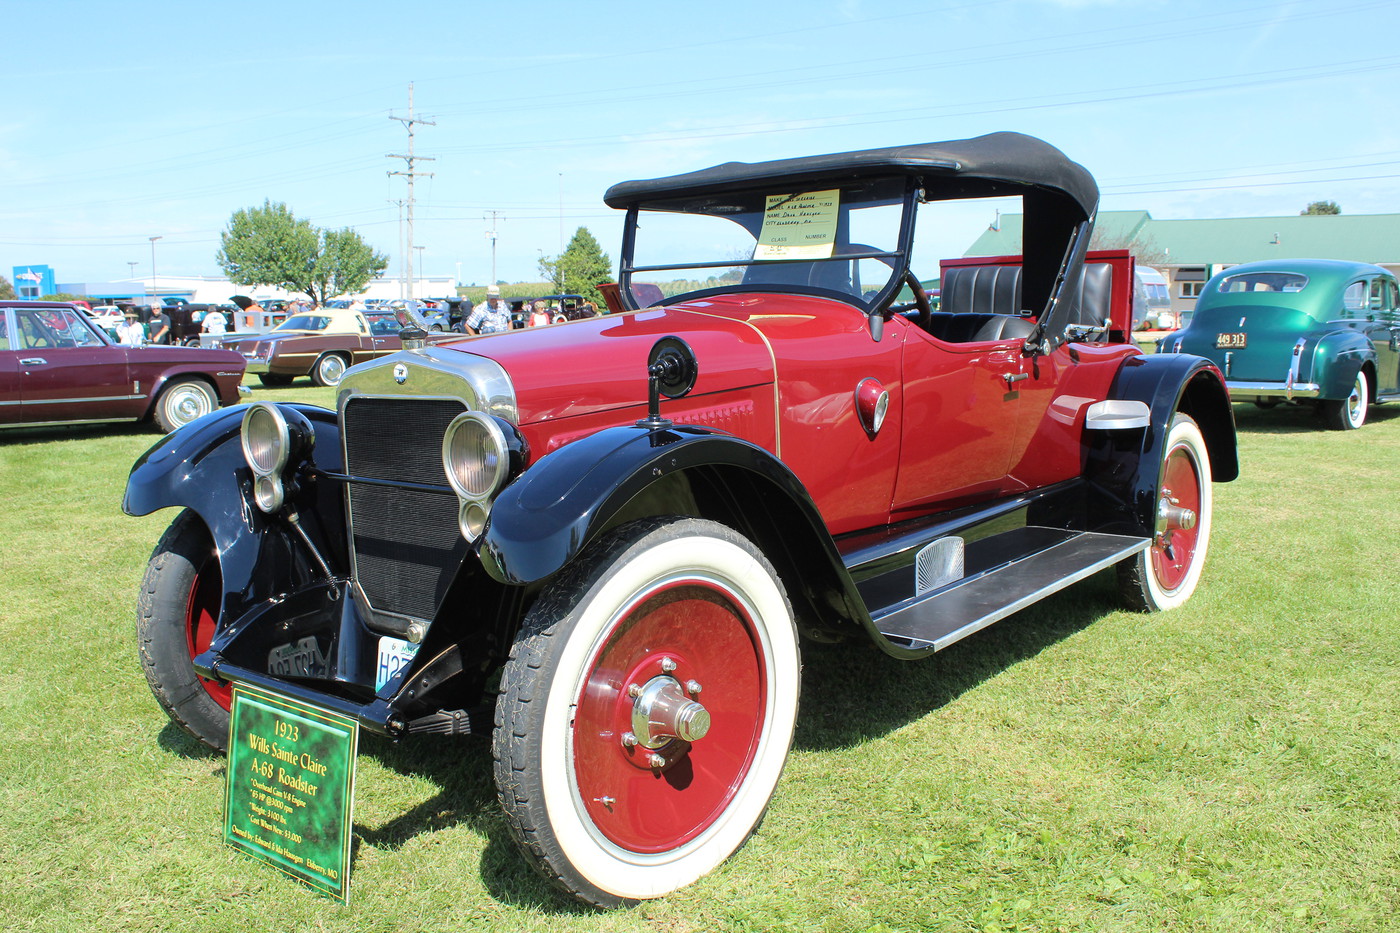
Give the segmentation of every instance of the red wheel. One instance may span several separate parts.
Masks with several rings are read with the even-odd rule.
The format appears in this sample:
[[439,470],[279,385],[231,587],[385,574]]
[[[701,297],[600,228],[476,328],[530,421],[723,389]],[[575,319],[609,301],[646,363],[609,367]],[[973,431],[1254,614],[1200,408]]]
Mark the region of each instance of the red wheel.
[[1184,603],[1193,592],[1199,580],[1209,541],[1212,501],[1210,464],[1204,440],[1194,420],[1183,414],[1177,414],[1171,424],[1166,440],[1158,487],[1153,543],[1145,551],[1119,565],[1121,593],[1130,607],[1145,611],[1155,611],[1174,608]]
[[222,581],[218,560],[207,529],[195,514],[187,511],[178,516],[156,545],[142,582],[137,609],[137,630],[141,664],[156,699],[174,722],[204,744],[220,752],[226,748],[232,688],[197,676],[193,667],[192,658],[207,649],[215,632],[222,596]]
[[712,870],[742,844],[762,816],[785,761],[795,719],[799,666],[795,628],[781,582],[754,546],[722,525],[688,519],[644,522],[625,527],[597,546],[549,588],[532,610],[505,674],[497,712],[496,771],[503,804],[526,854],[545,875],[584,900],[603,906],[670,893]]
[[[589,676],[580,697],[572,732],[573,760],[580,801],[599,832],[622,849],[642,853],[662,852],[691,841],[724,812],[748,773],[760,740],[759,727],[766,717],[765,662],[748,609],[732,593],[708,580],[681,578],[642,594],[620,615],[598,654],[589,663]],[[635,698],[627,693],[634,685],[642,692]],[[665,763],[654,767],[653,756],[660,756]]]
[[[222,579],[217,558],[212,549],[203,553],[191,583],[185,611],[185,627],[187,652],[190,660],[208,650],[214,636],[222,600]],[[224,710],[231,710],[232,698],[232,685],[195,675],[215,702]]]

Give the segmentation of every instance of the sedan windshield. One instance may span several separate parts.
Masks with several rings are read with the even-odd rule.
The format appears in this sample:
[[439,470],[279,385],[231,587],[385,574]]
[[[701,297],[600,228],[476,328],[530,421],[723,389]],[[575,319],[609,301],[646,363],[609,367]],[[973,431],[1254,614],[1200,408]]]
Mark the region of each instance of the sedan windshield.
[[277,326],[275,330],[323,330],[329,325],[330,319],[327,315],[302,314],[290,317]]
[[859,181],[807,190],[788,187],[643,202],[639,207],[630,255],[624,257],[624,273],[629,273],[632,291],[642,305],[667,301],[693,292],[760,291],[810,292],[840,299],[868,311],[878,297],[894,289],[905,264],[901,235],[905,211],[912,208],[906,179],[894,178]]

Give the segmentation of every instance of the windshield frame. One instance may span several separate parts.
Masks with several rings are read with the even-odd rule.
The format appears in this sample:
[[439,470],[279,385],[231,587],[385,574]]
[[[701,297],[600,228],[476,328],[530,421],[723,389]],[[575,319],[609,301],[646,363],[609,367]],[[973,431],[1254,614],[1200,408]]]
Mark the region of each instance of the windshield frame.
[[[619,272],[619,296],[628,311],[641,308],[633,291],[633,274],[637,273],[742,267],[746,269],[812,263],[850,262],[862,259],[878,259],[887,262],[892,271],[882,287],[869,299],[848,292],[807,284],[786,284],[742,282],[684,292],[655,301],[648,306],[663,307],[689,300],[727,294],[772,293],[808,294],[838,300],[868,315],[885,307],[904,285],[907,277],[920,186],[914,176],[891,173],[830,182],[811,181],[799,186],[777,182],[736,191],[735,195],[751,195],[761,199],[765,193],[780,193],[784,189],[815,190],[823,186],[842,188],[887,184],[901,186],[899,202],[901,213],[894,249],[839,252],[842,242],[836,241],[831,257],[789,260],[730,259],[700,262],[636,265],[635,260],[640,218],[643,213],[675,213],[659,206],[679,199],[662,197],[634,202],[627,208]],[[843,221],[839,226],[849,239],[849,227],[843,218],[852,206],[842,198]]]

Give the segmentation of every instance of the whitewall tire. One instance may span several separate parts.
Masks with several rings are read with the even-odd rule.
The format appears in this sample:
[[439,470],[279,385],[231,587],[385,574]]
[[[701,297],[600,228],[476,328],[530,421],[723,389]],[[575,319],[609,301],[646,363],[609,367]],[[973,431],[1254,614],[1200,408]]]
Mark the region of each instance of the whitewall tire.
[[714,869],[742,845],[762,818],[783,768],[795,724],[800,677],[800,655],[792,611],[779,577],[755,546],[726,526],[701,519],[647,519],[617,529],[595,544],[546,589],[528,615],[503,675],[493,746],[498,789],[509,823],[526,856],[546,877],[581,899],[604,907],[661,896],[686,886]]

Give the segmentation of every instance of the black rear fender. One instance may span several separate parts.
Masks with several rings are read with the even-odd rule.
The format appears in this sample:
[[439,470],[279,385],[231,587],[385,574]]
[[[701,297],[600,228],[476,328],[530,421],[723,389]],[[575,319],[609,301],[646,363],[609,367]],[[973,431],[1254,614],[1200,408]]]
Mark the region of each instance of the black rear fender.
[[1184,413],[1195,420],[1205,440],[1214,482],[1226,482],[1237,478],[1239,471],[1234,416],[1222,374],[1209,360],[1185,354],[1160,354],[1129,358],[1120,371],[1107,396],[1111,399],[1141,401],[1149,407],[1149,426],[1140,430],[1092,432],[1085,475],[1101,494],[1091,497],[1091,527],[1101,530],[1150,535],[1155,526],[1156,502],[1164,443],[1176,412]]

